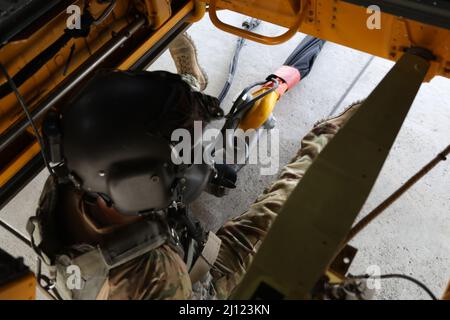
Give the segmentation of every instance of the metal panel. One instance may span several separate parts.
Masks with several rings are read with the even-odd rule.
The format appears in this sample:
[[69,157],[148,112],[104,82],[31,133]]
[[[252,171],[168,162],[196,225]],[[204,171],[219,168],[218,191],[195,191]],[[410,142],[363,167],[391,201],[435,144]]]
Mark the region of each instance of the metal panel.
[[[306,14],[298,31],[329,41],[336,43],[394,61],[398,61],[407,48],[418,47],[427,49],[437,57],[432,62],[425,80],[428,81],[436,75],[450,77],[450,31],[448,27],[450,13],[449,8],[450,4],[443,1],[411,1],[404,0],[398,1],[366,1],[320,0],[298,0],[297,3],[302,3]],[[285,0],[215,0],[218,8],[226,9],[286,27],[292,27],[295,23],[298,12]],[[367,11],[367,5],[383,2],[382,8],[388,8],[387,3],[396,4],[395,9],[381,11],[379,28],[368,28],[367,22],[373,13]],[[421,14],[427,18],[407,18],[417,16]],[[447,26],[447,28],[439,27],[435,25]],[[432,4],[436,2],[436,7]]]
[[376,5],[380,7],[381,11],[406,18],[448,29],[450,29],[450,2],[445,0],[424,1],[416,0],[343,0],[347,2],[366,7],[372,5]]

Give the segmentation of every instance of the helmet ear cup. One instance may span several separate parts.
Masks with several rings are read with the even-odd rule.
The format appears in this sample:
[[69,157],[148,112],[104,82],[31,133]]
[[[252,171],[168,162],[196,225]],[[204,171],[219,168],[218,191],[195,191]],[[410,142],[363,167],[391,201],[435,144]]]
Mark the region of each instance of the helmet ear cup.
[[198,164],[187,167],[182,174],[186,181],[185,186],[185,190],[183,194],[183,199],[186,204],[191,203],[196,200],[207,187],[210,182],[212,176],[214,171],[210,165],[206,164]]
[[133,162],[125,162],[113,165],[107,178],[108,193],[116,209],[125,214],[131,214],[138,213],[144,209],[163,209],[168,207],[172,201],[172,194],[168,186],[172,185],[175,179],[174,173],[168,165],[162,162],[156,162],[151,159],[139,163]]

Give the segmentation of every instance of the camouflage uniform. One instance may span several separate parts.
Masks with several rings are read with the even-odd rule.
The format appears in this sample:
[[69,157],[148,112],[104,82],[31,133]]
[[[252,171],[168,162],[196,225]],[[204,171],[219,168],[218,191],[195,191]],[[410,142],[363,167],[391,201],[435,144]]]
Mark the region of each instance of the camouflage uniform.
[[[186,265],[175,247],[166,244],[120,266],[111,270],[109,276],[97,298],[102,299],[206,299],[227,299],[235,287],[239,284],[270,227],[287,199],[311,164],[320,152],[357,109],[360,104],[354,104],[340,116],[317,123],[311,131],[303,138],[300,150],[290,163],[283,168],[278,179],[272,183],[245,213],[227,222],[217,233],[222,242],[218,258],[208,275],[201,282],[192,285]],[[63,206],[58,211],[63,213],[67,222],[59,222],[59,228],[66,234],[77,234],[70,243],[95,245],[98,237],[108,230],[113,230],[117,223],[98,228],[83,208],[80,194],[75,193],[66,195],[61,189],[58,193]],[[195,77],[183,73],[182,78],[195,90],[201,89]],[[47,182],[41,198],[40,208],[45,207],[52,184]]]
[[[341,116],[317,123],[311,131],[303,138],[300,150],[291,162],[283,168],[279,177],[275,182],[271,184],[249,209],[244,214],[229,221],[216,233],[223,240],[219,256],[208,277],[200,286],[207,292],[201,296],[219,299],[226,299],[240,282],[270,227],[288,197],[316,157],[326,145],[357,109],[359,103],[349,107]],[[189,299],[193,298],[192,286],[186,266],[175,250],[167,244],[149,253],[111,271],[109,280],[104,289],[100,298],[113,299]]]

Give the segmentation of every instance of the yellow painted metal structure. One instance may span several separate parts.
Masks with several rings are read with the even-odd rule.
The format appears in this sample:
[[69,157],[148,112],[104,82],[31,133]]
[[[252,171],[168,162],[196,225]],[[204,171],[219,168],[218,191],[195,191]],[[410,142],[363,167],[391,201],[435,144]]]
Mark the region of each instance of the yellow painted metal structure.
[[450,300],[450,280],[448,284],[448,285],[442,297],[442,300]]
[[[445,29],[381,12],[379,17],[380,29],[369,29],[366,23],[373,13],[366,8],[338,0],[280,0],[276,1],[266,0],[205,0],[209,5],[209,16],[216,27],[226,32],[268,45],[275,45],[288,40],[298,31],[320,38],[391,60],[396,61],[401,57],[407,48],[416,47],[428,49],[436,58],[431,65],[425,80],[428,81],[436,75],[450,77],[450,31]],[[256,34],[225,23],[218,17],[217,9],[226,9],[289,28],[287,32],[279,36],[272,37]],[[276,93],[272,93],[257,103],[242,120],[241,128],[257,129],[267,120],[275,106],[278,97]]]
[[192,13],[195,7],[192,1],[185,4],[181,9],[172,16],[159,28],[143,43],[125,60],[118,66],[118,69],[125,70],[129,69],[133,64],[149,50],[154,46],[157,41],[161,40],[161,38],[173,28],[183,18]]
[[[130,4],[134,3],[140,12],[147,15],[151,26],[144,37],[140,44],[124,54],[124,60],[114,67],[124,70],[128,69],[169,32],[183,19],[192,14],[195,8],[193,1],[173,1],[181,3],[177,11],[169,10],[167,1],[153,0],[148,0],[144,2],[129,0],[119,0],[112,15],[101,24],[93,27],[88,38],[73,39],[51,60],[20,87],[20,91],[32,110],[36,106],[65,79],[86,61],[93,54],[110,40],[135,17],[129,13]],[[44,26],[26,38],[15,40],[0,48],[0,62],[5,65],[12,76],[63,34],[68,16],[65,10],[54,17]],[[12,145],[10,149],[14,155],[6,159],[5,153],[0,154],[0,189],[9,181],[28,163],[38,154],[40,149],[30,127],[23,138],[17,141],[17,145]],[[0,135],[5,133],[14,123],[25,117],[14,93],[0,100]],[[95,1],[91,1],[91,11],[94,16],[98,15],[105,9],[105,5],[100,5]],[[73,1],[73,5],[78,5],[83,9],[83,1]],[[73,45],[75,49],[68,63],[70,52]],[[0,84],[5,82],[4,76],[0,74]]]
[[36,291],[37,283],[36,278],[29,268],[23,264],[23,258],[15,258],[0,248],[0,300],[34,300],[36,296]]
[[[282,43],[288,40],[294,36],[298,31],[304,20],[307,13],[306,8],[304,5],[299,6],[298,12],[297,12],[292,24],[288,26],[288,30],[284,33],[280,35],[272,37],[254,33],[243,29],[241,29],[225,23],[220,20],[217,14],[217,0],[209,0],[209,15],[214,25],[220,29],[233,34],[237,36],[244,37],[250,40],[258,42],[269,45],[274,45]],[[277,11],[285,7],[279,5],[282,3],[273,2],[276,6]]]
[[[415,46],[430,50],[436,57],[431,66],[426,79],[430,80],[435,75],[450,77],[450,31],[445,29],[381,12],[380,21],[380,29],[369,29],[366,24],[371,14],[367,12],[367,8],[338,0],[204,0],[215,8],[220,9],[226,9],[289,28],[298,24],[299,17],[302,19],[298,30],[304,33],[391,60],[396,61],[401,57],[405,49]],[[243,37],[248,37],[247,33],[236,28],[232,28],[216,21],[215,17],[215,11],[210,11],[211,19],[219,29],[236,34]],[[275,45],[280,41],[274,41],[264,36],[251,35],[249,39]]]
[[0,300],[36,300],[36,280],[34,275],[31,271],[28,274],[13,281],[4,286],[0,287]]
[[[88,58],[90,52],[94,52],[110,38],[110,30],[99,26],[85,42],[84,39],[73,40],[69,45],[65,47],[50,61],[33,76],[21,86],[20,90],[32,108],[48,93],[60,83],[66,77],[63,73],[72,45],[76,48],[66,75],[74,70]],[[65,10],[49,22],[46,27],[38,30],[28,38],[11,42],[0,49],[0,61],[8,70],[10,74],[14,74],[22,68],[40,52],[42,51],[63,34],[67,16]],[[5,163],[3,168],[0,168],[0,188],[8,181],[29,161],[39,152],[39,147],[34,139],[30,139],[28,147],[24,145],[16,147],[22,149],[11,162]],[[10,94],[0,101],[0,133],[4,132],[13,124],[24,116],[22,111],[14,94]],[[125,16],[114,22],[108,21],[104,23],[111,23],[112,30],[118,31],[126,25]],[[4,83],[5,79],[1,74],[0,83]],[[93,12],[98,12],[100,8],[93,7]],[[81,6],[81,1],[73,3]]]

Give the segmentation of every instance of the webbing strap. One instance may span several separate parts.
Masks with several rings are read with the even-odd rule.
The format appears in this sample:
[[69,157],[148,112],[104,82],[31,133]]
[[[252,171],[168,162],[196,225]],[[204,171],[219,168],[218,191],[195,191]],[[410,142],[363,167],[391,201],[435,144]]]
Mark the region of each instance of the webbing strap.
[[221,245],[221,239],[212,232],[209,232],[208,239],[200,256],[199,256],[190,272],[190,277],[193,284],[201,280],[209,271],[215,262],[218,256]]

